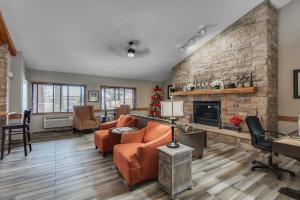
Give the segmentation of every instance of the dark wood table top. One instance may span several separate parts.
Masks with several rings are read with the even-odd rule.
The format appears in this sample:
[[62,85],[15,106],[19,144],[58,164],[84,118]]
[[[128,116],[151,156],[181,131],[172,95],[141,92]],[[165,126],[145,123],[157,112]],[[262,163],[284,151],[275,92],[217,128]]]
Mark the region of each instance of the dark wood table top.
[[296,159],[300,161],[300,136],[297,130],[285,136],[280,138],[273,141],[272,148],[273,152],[274,152],[288,156]]

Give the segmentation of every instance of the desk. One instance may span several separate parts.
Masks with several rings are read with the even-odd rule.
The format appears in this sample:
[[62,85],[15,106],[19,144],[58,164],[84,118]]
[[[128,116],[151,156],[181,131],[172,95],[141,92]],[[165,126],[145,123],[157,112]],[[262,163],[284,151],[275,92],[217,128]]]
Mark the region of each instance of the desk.
[[[287,155],[285,156],[291,157],[300,161],[300,136],[298,135],[298,131],[296,131],[292,133],[285,137],[281,138],[278,139],[273,142],[272,147],[273,152],[280,154]],[[300,190],[292,190],[289,188],[281,188],[280,191],[282,193],[289,196],[294,198],[295,199],[300,199]]]
[[285,156],[291,157],[300,161],[300,137],[297,132],[296,131],[292,133],[285,137],[283,137],[278,139],[273,142],[272,147],[273,152],[280,154],[287,155]]

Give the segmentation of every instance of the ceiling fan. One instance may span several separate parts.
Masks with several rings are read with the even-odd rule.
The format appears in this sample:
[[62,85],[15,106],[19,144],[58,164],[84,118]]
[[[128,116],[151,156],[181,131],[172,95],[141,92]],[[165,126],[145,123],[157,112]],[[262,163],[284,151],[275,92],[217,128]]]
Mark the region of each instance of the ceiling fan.
[[130,41],[125,43],[120,41],[121,42],[115,42],[112,46],[112,50],[116,55],[124,57],[133,58],[139,58],[144,57],[150,54],[151,52],[149,48],[148,48],[144,45],[138,40],[130,40]]
[[141,44],[139,40],[132,40],[128,42],[128,46],[125,48],[127,57],[131,58],[138,57],[143,57],[150,54],[150,49],[149,49],[143,45]]

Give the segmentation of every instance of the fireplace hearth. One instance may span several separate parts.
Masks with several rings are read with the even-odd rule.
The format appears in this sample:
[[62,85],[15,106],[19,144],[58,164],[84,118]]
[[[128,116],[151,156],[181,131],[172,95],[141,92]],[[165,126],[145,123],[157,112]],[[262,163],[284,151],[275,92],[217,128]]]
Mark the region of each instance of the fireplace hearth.
[[219,101],[194,101],[193,104],[194,123],[209,125],[218,127],[220,122],[221,106],[221,102]]

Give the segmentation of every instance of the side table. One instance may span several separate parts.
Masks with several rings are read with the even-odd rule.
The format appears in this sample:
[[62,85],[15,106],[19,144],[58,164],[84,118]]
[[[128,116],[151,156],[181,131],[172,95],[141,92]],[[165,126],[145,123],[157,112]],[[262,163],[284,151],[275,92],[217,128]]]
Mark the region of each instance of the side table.
[[165,191],[170,195],[171,199],[174,199],[175,195],[187,189],[192,189],[192,154],[193,148],[180,144],[180,148],[170,148],[166,146],[159,147],[158,150],[159,166],[159,170],[158,185]]

